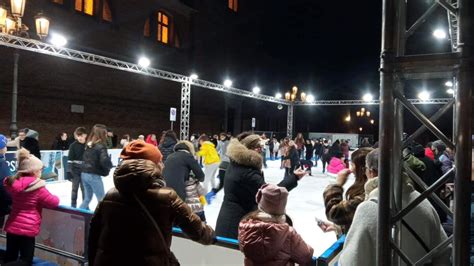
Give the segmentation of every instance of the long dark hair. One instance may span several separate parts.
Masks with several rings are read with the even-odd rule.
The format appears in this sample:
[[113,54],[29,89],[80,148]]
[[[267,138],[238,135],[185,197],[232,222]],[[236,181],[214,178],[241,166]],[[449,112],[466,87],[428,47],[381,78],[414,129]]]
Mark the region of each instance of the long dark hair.
[[366,168],[365,167],[365,163],[367,154],[371,152],[373,149],[368,147],[364,147],[357,150],[352,153],[351,158],[352,163],[354,163],[355,167],[355,181],[353,185],[347,190],[346,195],[346,199],[351,199],[364,194],[364,186],[367,180],[367,177],[365,173]]
[[107,143],[107,129],[105,125],[101,124],[97,124],[93,126],[93,127],[90,134],[88,135],[87,139],[87,143],[92,142],[92,144],[95,144],[100,143],[106,145]]

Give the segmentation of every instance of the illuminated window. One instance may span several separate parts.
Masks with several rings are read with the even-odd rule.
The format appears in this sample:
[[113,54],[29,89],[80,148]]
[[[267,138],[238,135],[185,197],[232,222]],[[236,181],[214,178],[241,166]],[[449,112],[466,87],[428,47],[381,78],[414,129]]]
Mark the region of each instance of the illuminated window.
[[102,16],[103,20],[107,21],[112,22],[112,14],[110,9],[109,0],[104,0],[103,3]]
[[75,10],[79,11],[88,15],[93,15],[94,13],[94,0],[75,0]]
[[164,44],[168,44],[169,42],[170,27],[169,18],[167,15],[161,12],[158,12],[158,18],[157,39],[158,41],[164,43]]
[[228,0],[228,8],[234,11],[235,12],[239,11],[238,10],[238,0]]

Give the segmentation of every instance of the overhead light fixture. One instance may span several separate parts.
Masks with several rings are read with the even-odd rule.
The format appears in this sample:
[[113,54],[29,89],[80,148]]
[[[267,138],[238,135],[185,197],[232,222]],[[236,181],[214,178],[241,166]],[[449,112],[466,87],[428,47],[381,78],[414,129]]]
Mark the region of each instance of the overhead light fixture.
[[275,98],[280,99],[282,98],[282,94],[278,92],[278,93],[275,94]]
[[363,95],[362,100],[366,102],[369,102],[373,100],[373,95],[371,93],[367,93]]
[[67,39],[62,35],[54,33],[51,34],[50,43],[52,44],[59,47],[65,46],[67,43]]
[[351,116],[349,115],[346,117],[345,117],[344,121],[346,122],[350,122],[351,120]]
[[362,126],[361,128],[360,126],[359,131],[362,132],[363,130]]
[[194,80],[199,78],[197,74],[194,73],[190,75],[190,77],[193,81]]
[[314,102],[315,100],[315,99],[314,95],[310,94],[306,96],[306,101],[309,102]]
[[445,84],[446,87],[453,87],[453,82],[451,81],[447,81]]
[[226,79],[223,84],[225,87],[231,87],[233,83],[230,79]]
[[372,119],[371,121],[370,119],[370,123],[373,124],[376,122]]
[[259,94],[261,90],[260,89],[258,86],[255,86],[252,90],[253,93],[255,94]]
[[140,65],[140,66],[145,68],[149,66],[151,64],[150,60],[146,57],[140,57],[138,61],[138,65]]
[[423,91],[418,94],[418,98],[423,101],[426,101],[430,99],[430,93],[426,91]]
[[451,89],[451,88],[446,91],[448,94],[454,95],[454,89]]
[[442,29],[437,29],[433,31],[433,36],[437,39],[446,39],[447,37],[446,31]]

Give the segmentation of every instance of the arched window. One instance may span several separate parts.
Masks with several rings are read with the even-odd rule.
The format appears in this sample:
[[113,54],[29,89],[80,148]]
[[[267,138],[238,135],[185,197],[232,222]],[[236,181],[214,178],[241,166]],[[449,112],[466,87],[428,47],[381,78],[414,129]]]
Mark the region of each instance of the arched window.
[[76,10],[85,14],[90,15],[94,15],[94,0],[75,0],[75,10]]
[[163,12],[159,11],[158,14],[158,19],[157,26],[158,24],[157,31],[157,40],[165,44],[168,44],[170,39],[170,23],[168,15],[164,14]]
[[239,11],[238,10],[238,0],[228,0],[228,8],[234,11],[235,12]]

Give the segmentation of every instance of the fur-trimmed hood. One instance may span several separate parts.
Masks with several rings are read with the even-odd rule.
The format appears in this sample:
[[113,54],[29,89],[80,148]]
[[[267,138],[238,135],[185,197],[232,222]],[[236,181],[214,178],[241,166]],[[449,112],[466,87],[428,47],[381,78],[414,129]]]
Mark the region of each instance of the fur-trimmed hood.
[[257,151],[251,150],[247,148],[236,139],[232,139],[229,144],[227,148],[227,156],[234,162],[240,165],[251,167],[259,170],[262,169],[263,159],[261,155]]

